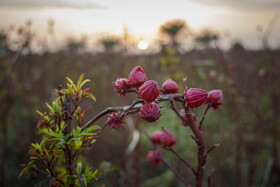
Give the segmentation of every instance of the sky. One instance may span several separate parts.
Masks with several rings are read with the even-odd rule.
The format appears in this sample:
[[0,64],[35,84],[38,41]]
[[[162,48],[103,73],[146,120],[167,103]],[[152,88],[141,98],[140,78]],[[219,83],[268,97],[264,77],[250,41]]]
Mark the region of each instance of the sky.
[[55,29],[57,37],[87,34],[95,38],[105,33],[114,34],[122,34],[124,27],[127,27],[130,32],[137,37],[150,41],[154,40],[157,35],[160,25],[169,20],[178,18],[186,20],[191,29],[195,32],[205,28],[210,28],[217,31],[222,37],[222,45],[229,46],[232,41],[236,40],[240,40],[244,41],[246,47],[253,48],[258,48],[261,44],[256,28],[260,24],[263,28],[267,28],[271,21],[274,20],[269,42],[271,46],[280,46],[280,0],[140,0],[104,0],[100,1],[96,0],[0,0],[0,27],[23,24],[29,19],[33,19],[33,26],[36,31],[42,35],[46,34],[47,30],[47,23],[49,19],[55,20]]

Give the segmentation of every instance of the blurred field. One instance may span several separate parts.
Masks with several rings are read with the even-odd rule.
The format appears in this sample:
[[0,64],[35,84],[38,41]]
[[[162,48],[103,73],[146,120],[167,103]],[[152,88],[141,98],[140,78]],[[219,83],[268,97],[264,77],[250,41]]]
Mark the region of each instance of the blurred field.
[[[224,90],[224,103],[218,112],[210,111],[206,119],[205,126],[206,139],[208,144],[218,143],[222,144],[209,157],[206,172],[213,168],[217,168],[212,179],[214,186],[280,186],[280,152],[280,121],[279,117],[280,109],[280,72],[280,49],[270,49],[264,39],[262,49],[253,51],[247,49],[240,43],[235,43],[230,50],[224,51],[219,48],[219,37],[210,32],[199,35],[190,35],[193,41],[191,50],[184,50],[179,44],[185,40],[184,35],[177,37],[177,33],[162,31],[169,40],[164,43],[158,43],[160,50],[155,53],[130,53],[132,43],[126,38],[121,37],[117,39],[110,37],[100,39],[100,46],[104,50],[93,53],[85,48],[84,40],[78,41],[70,41],[64,46],[55,51],[48,48],[47,39],[39,42],[33,33],[31,26],[27,24],[23,27],[3,30],[0,34],[0,81],[1,85],[0,100],[0,186],[31,186],[35,184],[43,185],[45,181],[41,180],[41,176],[17,179],[22,165],[28,158],[28,148],[31,142],[35,142],[39,139],[36,130],[37,119],[36,110],[44,111],[46,102],[52,101],[56,96],[54,91],[61,83],[64,87],[65,77],[70,77],[75,81],[81,73],[85,73],[87,78],[92,80],[91,85],[98,100],[94,103],[87,103],[92,106],[89,118],[93,116],[108,106],[116,106],[129,104],[134,98],[132,94],[128,99],[117,95],[113,90],[112,82],[118,77],[126,77],[133,66],[139,65],[143,67],[147,74],[149,79],[157,80],[160,84],[169,77],[175,80],[180,84],[180,91],[184,92],[183,79],[187,76],[187,86],[201,88],[208,90],[215,88]],[[91,150],[85,153],[92,167],[105,169],[110,163],[115,169],[107,174],[104,181],[109,186],[142,186],[146,187],[159,186],[179,186],[171,173],[163,166],[153,167],[145,161],[146,154],[151,147],[146,136],[142,134],[137,146],[132,150],[128,149],[134,131],[144,129],[149,133],[163,126],[173,131],[177,136],[179,143],[174,148],[190,160],[194,160],[196,152],[194,144],[189,136],[190,132],[188,128],[181,125],[179,120],[165,107],[163,111],[164,115],[154,124],[145,123],[137,116],[127,119],[127,124],[123,130],[113,130],[107,129],[101,136]],[[167,153],[165,157],[187,177],[191,177],[191,173],[185,170],[175,158]],[[39,52],[33,52],[36,47],[40,47]]]

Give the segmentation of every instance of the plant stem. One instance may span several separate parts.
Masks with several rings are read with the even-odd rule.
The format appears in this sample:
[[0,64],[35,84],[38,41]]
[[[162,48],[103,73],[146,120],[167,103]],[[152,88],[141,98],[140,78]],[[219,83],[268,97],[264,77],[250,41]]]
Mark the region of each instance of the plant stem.
[[161,161],[172,171],[179,181],[180,181],[187,187],[188,185],[184,178],[180,175],[178,171],[173,167],[161,156]]
[[196,187],[202,187],[203,177],[204,169],[206,160],[205,153],[205,144],[203,134],[202,132],[195,123],[191,116],[191,114],[187,107],[184,106],[184,107],[186,114],[187,122],[193,132],[195,137],[197,141],[198,149],[197,155],[198,159],[198,162],[196,174]]
[[202,129],[202,125],[205,118],[207,111],[212,107],[210,106],[212,105],[208,104],[201,119],[199,125],[199,129],[201,130]]
[[49,164],[50,163],[46,163],[47,167],[47,168],[49,171],[52,177],[57,181],[64,186],[65,186],[64,182],[57,177],[52,169]]
[[[132,109],[139,103],[143,103],[145,101],[141,100],[137,100],[133,102],[129,107],[124,110],[124,107],[110,107],[104,110],[98,114],[86,123],[82,128],[83,130],[89,127],[105,115],[113,112],[121,111],[126,112]],[[106,125],[101,126],[104,127],[102,126],[106,127]]]
[[212,168],[209,173],[208,176],[208,178],[207,183],[208,187],[211,187],[211,178],[212,174],[216,171],[214,170],[216,169]]
[[180,119],[184,122],[187,120],[185,119],[181,116],[179,112],[176,108],[174,104],[174,102],[172,99],[170,102],[170,107]]
[[191,166],[189,162],[180,156],[181,155],[172,148],[174,147],[170,147],[166,149],[170,151],[180,160],[189,168],[190,168],[194,175],[196,175],[196,173],[195,169]]
[[81,179],[80,175],[78,173],[74,167],[72,167],[72,169],[77,177],[79,182],[81,186],[82,187],[84,187],[85,186]]

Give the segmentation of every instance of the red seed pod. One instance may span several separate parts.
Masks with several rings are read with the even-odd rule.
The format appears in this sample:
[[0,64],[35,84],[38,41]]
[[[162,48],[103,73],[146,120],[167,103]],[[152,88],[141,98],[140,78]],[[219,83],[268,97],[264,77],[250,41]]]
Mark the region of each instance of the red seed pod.
[[159,119],[161,114],[160,112],[160,108],[158,104],[154,103],[145,103],[147,104],[143,104],[143,105],[140,109],[140,114],[143,119],[149,122],[153,122]]
[[148,80],[150,81],[146,81],[139,89],[139,92],[138,92],[141,98],[148,102],[152,102],[156,100],[155,99],[159,96],[159,91],[157,82],[153,80]]
[[154,132],[151,137],[151,141],[156,144],[160,144],[162,133],[161,131],[158,130],[154,131]]
[[118,78],[114,83],[114,90],[120,94],[118,95],[125,95],[126,93],[124,89],[128,89],[129,87],[128,83],[128,79],[124,78]]
[[163,146],[172,146],[176,144],[176,141],[177,143],[175,136],[168,130],[166,129],[162,132],[161,139],[160,141]]
[[223,95],[222,90],[213,90],[209,92],[208,93],[207,103],[212,104],[212,106],[215,110],[218,109],[220,108],[218,107],[222,104],[223,100]]
[[162,85],[162,91],[165,93],[163,94],[178,93],[179,88],[176,82],[170,79],[166,80]]
[[[108,125],[114,128],[118,128],[122,127],[123,124],[125,124],[124,117],[121,117],[121,114],[117,113],[114,113],[109,116],[107,121],[111,120],[112,120],[111,123],[110,121]],[[115,118],[115,120],[113,120],[111,119]]]
[[128,82],[131,86],[136,87],[138,87],[142,85],[147,79],[146,75],[144,71],[141,66],[137,66],[133,68],[129,74],[128,78]]
[[149,151],[146,157],[146,160],[152,164],[154,165],[158,165],[159,164],[161,160],[161,156],[160,152],[156,151]]
[[190,108],[194,108],[198,107],[203,104],[207,101],[208,93],[204,90],[196,88],[192,88],[190,89],[185,91],[184,95],[186,100],[186,105],[190,107]]

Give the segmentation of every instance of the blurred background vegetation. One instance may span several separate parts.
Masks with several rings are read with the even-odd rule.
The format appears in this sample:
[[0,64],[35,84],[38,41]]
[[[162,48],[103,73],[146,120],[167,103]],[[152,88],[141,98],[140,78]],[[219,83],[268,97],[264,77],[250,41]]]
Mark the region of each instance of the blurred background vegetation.
[[[188,25],[184,20],[176,19],[162,24],[159,29],[160,41],[158,41],[159,50],[155,52],[143,52],[138,50],[131,34],[125,28],[122,36],[104,35],[96,41],[95,49],[88,49],[89,44],[87,37],[82,35],[80,39],[69,38],[64,45],[55,50],[48,43],[56,43],[53,37],[55,24],[53,20],[48,22],[49,36],[44,40],[38,40],[35,33],[32,29],[32,20],[27,21],[23,26],[14,26],[1,29],[0,34],[0,103],[0,186],[31,186],[35,184],[43,185],[47,183],[41,176],[18,179],[18,175],[28,157],[28,148],[31,142],[36,142],[38,138],[36,127],[38,117],[35,110],[45,111],[45,103],[57,97],[55,90],[60,84],[64,85],[66,76],[76,80],[81,73],[86,73],[86,77],[92,80],[91,86],[97,99],[96,103],[88,103],[92,108],[88,115],[88,119],[109,106],[127,105],[135,99],[134,95],[122,97],[114,93],[112,83],[118,77],[126,77],[134,65],[139,65],[143,67],[149,79],[157,80],[160,84],[167,79],[171,78],[179,83],[181,93],[184,89],[183,79],[187,78],[187,86],[201,88],[207,90],[222,89],[224,94],[224,103],[218,112],[210,111],[205,121],[205,132],[208,145],[215,143],[222,144],[209,157],[205,173],[216,167],[216,171],[212,177],[213,186],[280,186],[280,163],[279,159],[280,137],[279,117],[280,111],[279,95],[280,89],[280,48],[271,49],[267,42],[267,38],[264,33],[260,39],[264,47],[258,50],[250,50],[245,48],[240,41],[234,42],[229,50],[222,50],[219,45],[220,37],[218,33],[208,28],[198,33],[191,32]],[[146,162],[145,157],[151,146],[145,134],[141,133],[139,140],[137,136],[138,132],[147,131],[149,135],[156,129],[164,127],[170,130],[177,135],[178,143],[174,148],[191,162],[195,161],[196,149],[194,143],[189,136],[190,130],[182,124],[166,106],[162,110],[163,116],[155,123],[149,124],[142,121],[139,116],[127,117],[125,128],[118,130],[106,129],[92,149],[85,153],[89,163],[92,167],[101,169],[104,173],[104,183],[108,186],[142,186],[149,187],[180,186],[174,178],[173,174],[162,165],[155,167]],[[192,176],[172,154],[164,153],[168,160],[191,182]],[[192,41],[188,47],[192,50],[186,50],[182,44],[187,39]],[[203,111],[198,110],[199,115]]]

